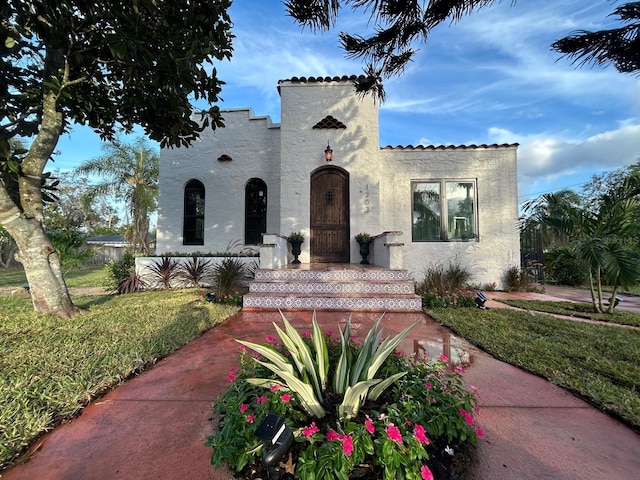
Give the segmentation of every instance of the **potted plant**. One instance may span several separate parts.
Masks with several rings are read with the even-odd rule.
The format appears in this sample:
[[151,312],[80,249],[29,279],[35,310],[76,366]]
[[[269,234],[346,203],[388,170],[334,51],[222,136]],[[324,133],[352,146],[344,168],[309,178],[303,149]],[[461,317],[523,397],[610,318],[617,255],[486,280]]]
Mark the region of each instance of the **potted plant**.
[[304,236],[299,232],[293,232],[289,235],[288,240],[291,245],[292,254],[294,255],[294,259],[292,262],[293,264],[297,264],[301,263],[298,257],[301,252],[301,245],[304,241]]
[[367,258],[370,253],[370,245],[372,240],[370,234],[365,232],[361,232],[354,237],[359,244],[360,248],[360,254],[362,258],[361,264],[369,264]]

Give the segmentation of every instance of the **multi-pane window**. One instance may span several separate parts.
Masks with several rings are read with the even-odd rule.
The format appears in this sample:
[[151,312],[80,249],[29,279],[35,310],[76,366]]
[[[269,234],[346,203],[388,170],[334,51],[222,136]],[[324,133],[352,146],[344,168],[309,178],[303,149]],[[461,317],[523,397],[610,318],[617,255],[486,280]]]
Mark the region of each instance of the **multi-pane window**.
[[191,180],[186,185],[184,191],[184,213],[183,236],[183,245],[204,245],[204,224],[205,202],[205,189],[203,184],[197,180]]
[[412,182],[412,238],[413,242],[426,241],[466,241],[477,239],[476,190],[476,182],[472,180],[429,180]]

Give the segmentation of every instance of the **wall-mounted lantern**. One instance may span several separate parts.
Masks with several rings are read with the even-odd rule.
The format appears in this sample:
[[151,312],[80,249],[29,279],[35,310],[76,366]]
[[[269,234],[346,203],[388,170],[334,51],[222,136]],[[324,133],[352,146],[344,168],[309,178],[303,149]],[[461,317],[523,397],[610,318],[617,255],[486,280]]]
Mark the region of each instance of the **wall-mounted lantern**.
[[332,160],[332,155],[333,151],[330,146],[328,141],[328,143],[326,148],[324,151],[324,155],[325,159],[327,162],[331,162]]

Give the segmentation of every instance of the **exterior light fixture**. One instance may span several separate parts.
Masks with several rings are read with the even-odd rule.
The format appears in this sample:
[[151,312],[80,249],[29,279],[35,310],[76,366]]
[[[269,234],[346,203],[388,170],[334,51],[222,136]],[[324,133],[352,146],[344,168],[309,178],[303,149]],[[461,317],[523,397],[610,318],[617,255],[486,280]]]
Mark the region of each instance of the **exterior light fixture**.
[[263,441],[263,447],[262,464],[268,468],[269,478],[273,480],[279,479],[282,472],[279,463],[291,446],[294,438],[291,429],[285,424],[285,419],[273,414],[268,414],[255,431],[255,435]]
[[478,308],[483,309],[488,309],[485,305],[485,303],[488,299],[488,297],[484,294],[482,292],[478,291],[474,300]]
[[332,155],[333,151],[330,146],[328,141],[328,143],[326,148],[324,151],[325,159],[327,162],[331,162],[332,160]]

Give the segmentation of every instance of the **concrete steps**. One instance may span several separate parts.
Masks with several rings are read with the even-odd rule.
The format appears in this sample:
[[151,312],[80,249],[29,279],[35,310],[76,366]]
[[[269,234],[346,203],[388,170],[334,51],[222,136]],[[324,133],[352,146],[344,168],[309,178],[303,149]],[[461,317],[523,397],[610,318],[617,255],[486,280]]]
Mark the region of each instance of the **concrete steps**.
[[255,278],[249,285],[249,293],[244,295],[243,310],[293,310],[298,309],[415,312],[422,311],[422,299],[415,294],[414,283],[405,270],[384,269],[376,266],[318,264],[314,267],[307,265],[274,270],[257,270]]

